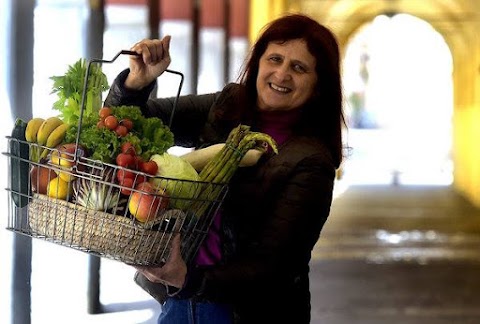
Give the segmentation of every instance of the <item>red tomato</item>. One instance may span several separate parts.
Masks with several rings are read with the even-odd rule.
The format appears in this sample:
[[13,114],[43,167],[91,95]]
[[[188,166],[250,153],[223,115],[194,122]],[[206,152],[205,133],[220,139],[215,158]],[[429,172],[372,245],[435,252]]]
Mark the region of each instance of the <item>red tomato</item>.
[[133,121],[129,119],[123,119],[120,121],[120,125],[122,125],[126,127],[128,131],[129,131],[133,129]]
[[135,169],[137,170],[141,170],[141,164],[144,163],[144,162],[141,156],[136,155],[134,156],[135,162]]
[[113,112],[111,108],[109,107],[102,107],[99,111],[99,115],[102,120],[103,120],[107,117],[113,114],[111,113]]
[[118,121],[116,117],[112,115],[108,116],[107,116],[104,121],[106,127],[111,130],[115,130],[116,129],[118,125]]
[[134,182],[132,178],[124,178],[121,180],[119,180],[119,184],[122,186],[121,191],[122,194],[126,195],[130,195],[132,192],[133,191],[129,189],[132,189],[134,186]]
[[141,164],[140,165],[140,170],[150,175],[156,175],[156,174],[158,170],[158,166],[156,162],[151,160],[152,161],[144,162]]
[[128,133],[128,131],[126,127],[122,125],[118,125],[115,129],[116,130],[114,130],[119,137],[123,137],[127,135]]
[[155,189],[151,183],[147,182],[144,182],[136,184],[135,189],[148,193],[154,193],[155,191]]
[[127,178],[132,179],[132,183],[134,181],[136,174],[135,175],[134,171],[130,171],[127,169],[119,169],[117,173],[117,180],[120,182]]
[[136,156],[136,153],[134,145],[130,142],[126,142],[121,145],[121,152],[124,153],[129,154],[133,156]]
[[137,185],[144,182],[147,182],[147,180],[146,176],[138,174],[137,174],[136,178],[134,180],[135,185]]
[[135,160],[133,156],[129,154],[125,153],[119,153],[116,158],[116,164],[119,166],[126,168],[130,168],[135,166]]
[[103,120],[100,120],[97,124],[97,128],[101,129],[105,128],[105,125]]

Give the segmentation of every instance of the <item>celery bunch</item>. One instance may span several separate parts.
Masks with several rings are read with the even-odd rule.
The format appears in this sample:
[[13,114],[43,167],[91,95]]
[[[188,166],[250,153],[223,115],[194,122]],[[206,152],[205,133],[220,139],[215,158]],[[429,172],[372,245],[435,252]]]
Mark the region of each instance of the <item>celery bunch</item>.
[[[52,93],[57,93],[58,99],[52,107],[60,112],[60,118],[66,123],[72,126],[78,125],[81,111],[82,97],[84,89],[84,83],[88,64],[86,60],[82,58],[68,67],[67,72],[61,76],[53,76],[49,78],[53,80]],[[94,63],[90,67],[86,92],[86,100],[83,115],[82,123],[85,125],[98,122],[98,113],[102,105],[102,93],[109,88],[108,81],[106,75],[102,72],[101,65]]]

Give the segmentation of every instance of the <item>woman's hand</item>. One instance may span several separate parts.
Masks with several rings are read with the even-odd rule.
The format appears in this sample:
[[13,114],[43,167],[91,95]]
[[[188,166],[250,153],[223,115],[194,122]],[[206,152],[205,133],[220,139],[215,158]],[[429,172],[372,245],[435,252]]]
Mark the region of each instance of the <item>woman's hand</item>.
[[156,39],[145,39],[135,44],[130,50],[140,54],[140,56],[130,56],[130,72],[124,84],[126,88],[139,90],[148,85],[157,78],[167,69],[171,62],[169,50],[171,36],[167,35],[162,40]]
[[150,281],[156,283],[160,283],[178,288],[182,288],[184,284],[187,271],[186,265],[181,255],[180,244],[181,246],[180,234],[178,234],[173,238],[170,256],[166,263],[162,267],[139,266],[134,267]]

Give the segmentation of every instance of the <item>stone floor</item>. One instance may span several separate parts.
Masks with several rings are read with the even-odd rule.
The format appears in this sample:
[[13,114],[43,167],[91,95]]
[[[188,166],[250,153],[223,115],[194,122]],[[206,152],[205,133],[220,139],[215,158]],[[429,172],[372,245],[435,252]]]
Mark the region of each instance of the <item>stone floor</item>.
[[314,258],[311,264],[312,312],[312,324],[369,324],[400,323],[404,324],[427,323],[431,324],[456,323],[480,323],[480,212],[452,191],[450,187],[358,186],[349,188],[335,200],[330,217],[314,252]]

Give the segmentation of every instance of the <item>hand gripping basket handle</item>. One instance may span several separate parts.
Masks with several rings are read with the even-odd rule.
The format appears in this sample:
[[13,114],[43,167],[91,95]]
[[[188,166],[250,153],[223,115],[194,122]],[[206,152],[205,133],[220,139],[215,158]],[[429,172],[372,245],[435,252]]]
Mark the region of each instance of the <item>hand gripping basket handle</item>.
[[[86,102],[86,97],[88,82],[88,78],[90,73],[91,63],[112,63],[121,55],[128,55],[139,56],[141,55],[133,51],[125,50],[120,50],[111,60],[97,59],[93,59],[89,60],[87,64],[87,68],[85,74],[84,83],[81,102],[81,107],[79,119],[79,123],[77,131],[76,142],[77,147],[78,147],[82,124],[83,117],[83,113],[85,108]],[[184,75],[180,72],[168,69],[166,69],[165,72],[172,73],[180,76],[180,81],[177,93],[174,102],[168,125],[169,128],[171,128],[177,104],[183,85],[184,79]],[[77,149],[74,155],[74,161],[77,161]]]

